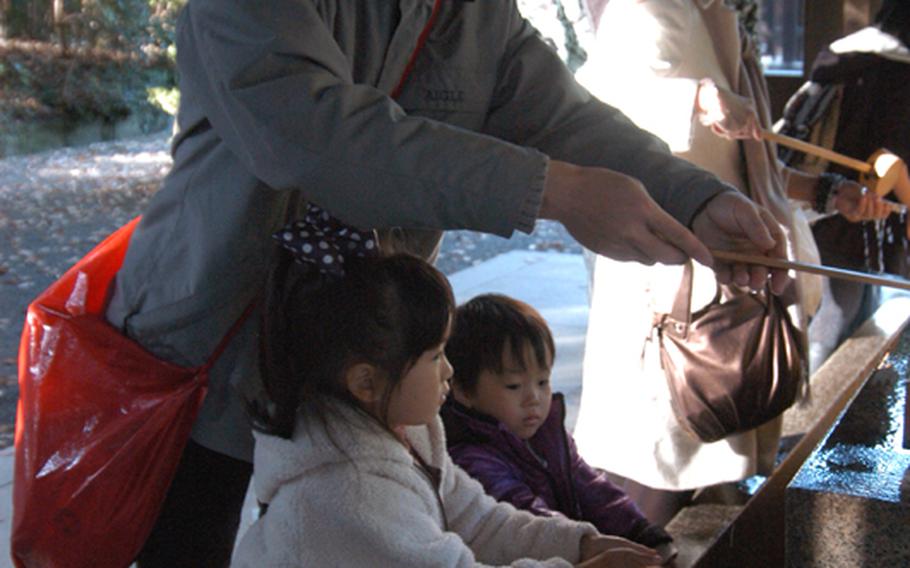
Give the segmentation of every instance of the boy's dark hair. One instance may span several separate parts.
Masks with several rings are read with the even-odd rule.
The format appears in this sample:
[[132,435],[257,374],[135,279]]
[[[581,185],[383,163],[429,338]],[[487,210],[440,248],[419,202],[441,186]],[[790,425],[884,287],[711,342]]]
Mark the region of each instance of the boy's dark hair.
[[372,364],[384,372],[390,385],[383,398],[381,419],[385,424],[390,396],[408,370],[424,352],[443,341],[454,307],[454,300],[449,283],[441,273],[423,260],[402,253],[382,258],[350,259],[343,278],[333,279],[313,275],[311,270],[293,261],[292,256],[282,249],[280,260],[269,279],[261,329],[260,370],[268,401],[250,404],[254,426],[257,430],[287,438],[291,438],[301,403],[307,402],[324,412],[326,399],[343,400],[358,407],[340,379],[350,366],[360,363]]
[[456,309],[452,332],[446,347],[446,355],[454,369],[453,383],[468,394],[474,393],[480,372],[489,371],[499,374],[504,371],[504,358],[507,348],[511,351],[512,359],[523,367],[525,363],[525,348],[530,345],[538,365],[543,368],[552,363],[555,352],[555,346],[551,331],[538,311],[524,302],[499,294],[484,294],[476,297]]

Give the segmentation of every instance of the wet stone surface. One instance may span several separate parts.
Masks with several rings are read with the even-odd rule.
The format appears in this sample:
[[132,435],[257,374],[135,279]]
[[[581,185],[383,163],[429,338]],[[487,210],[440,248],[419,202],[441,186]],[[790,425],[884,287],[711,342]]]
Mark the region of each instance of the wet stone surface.
[[910,332],[905,331],[897,347],[885,359],[882,366],[869,379],[828,437],[803,467],[791,485],[795,488],[824,492],[838,492],[870,499],[899,502],[901,479],[910,467],[910,453],[903,450],[903,433],[904,393],[907,383],[906,363],[910,353]]
[[867,565],[902,566],[910,565],[910,554],[906,547],[907,528],[910,524],[910,451],[904,449],[903,426],[910,355],[910,330],[905,330],[894,350],[884,358],[880,367],[868,380],[828,436],[802,467],[788,487],[786,497],[788,566],[850,566]]
[[[17,396],[17,352],[26,308],[29,302],[75,262],[113,231],[141,212],[170,166],[166,134],[157,134],[144,137],[0,159],[0,448],[11,446]],[[437,264],[443,272],[450,274],[511,250],[518,249],[581,253],[581,248],[557,222],[540,221],[533,235],[517,233],[510,239],[467,231],[451,231],[444,241]]]

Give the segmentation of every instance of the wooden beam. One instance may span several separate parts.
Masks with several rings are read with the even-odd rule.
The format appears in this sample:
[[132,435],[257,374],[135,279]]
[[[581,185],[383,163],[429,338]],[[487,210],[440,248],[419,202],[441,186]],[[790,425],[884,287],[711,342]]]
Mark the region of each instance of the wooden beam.
[[837,3],[830,0],[805,0],[804,8],[805,52],[804,78],[808,78],[808,74],[817,55],[823,48],[836,39],[844,35],[845,26],[843,4],[850,0],[841,0]]

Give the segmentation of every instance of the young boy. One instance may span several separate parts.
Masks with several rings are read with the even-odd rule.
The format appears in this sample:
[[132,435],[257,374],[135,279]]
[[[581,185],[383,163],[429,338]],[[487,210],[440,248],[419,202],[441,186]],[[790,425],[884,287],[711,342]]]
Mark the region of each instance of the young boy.
[[528,304],[502,295],[490,294],[476,297],[458,308],[445,353],[454,368],[452,395],[441,411],[446,430],[448,449],[453,461],[482,483],[489,495],[541,516],[563,515],[574,520],[591,522],[601,533],[623,537],[656,549],[667,562],[675,555],[672,537],[661,528],[649,522],[624,492],[607,479],[606,475],[588,466],[577,453],[574,442],[564,427],[565,409],[562,394],[552,392],[549,379],[556,348],[551,333],[541,315]]

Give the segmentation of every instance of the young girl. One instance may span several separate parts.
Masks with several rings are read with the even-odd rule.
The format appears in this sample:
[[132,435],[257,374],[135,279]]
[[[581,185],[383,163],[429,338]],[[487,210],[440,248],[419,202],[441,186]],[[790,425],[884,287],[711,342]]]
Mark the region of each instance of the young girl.
[[411,256],[347,260],[343,276],[313,278],[307,265],[285,261],[274,275],[263,327],[263,375],[270,402],[253,408],[257,431],[254,464],[254,487],[265,511],[243,537],[234,555],[234,567],[287,566],[477,566],[485,564],[528,566],[645,566],[660,561],[650,549],[622,540],[599,536],[593,526],[562,518],[546,519],[520,512],[485,495],[481,486],[452,464],[447,454],[438,411],[447,393],[452,370],[443,352],[454,303],[446,278],[428,264]]
[[676,555],[670,535],[648,521],[625,493],[608,480],[605,473],[594,470],[577,453],[574,442],[564,427],[565,410],[562,394],[552,392],[549,378],[555,353],[553,337],[542,316],[528,304],[502,295],[489,294],[476,297],[458,308],[446,353],[455,366],[452,398],[442,411],[451,456],[455,463],[481,482],[491,496],[538,515],[565,517],[594,524],[601,533],[621,536],[658,550],[665,561]]

